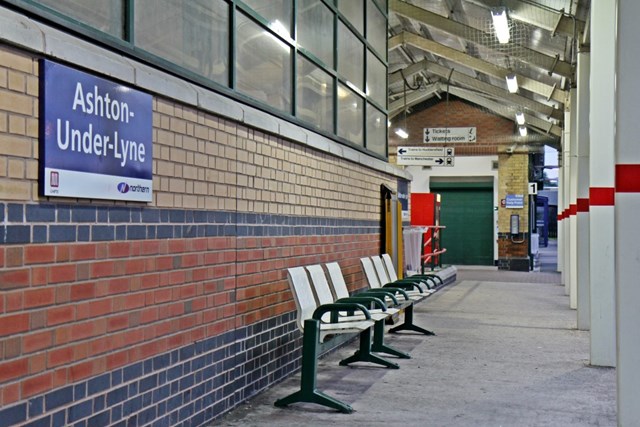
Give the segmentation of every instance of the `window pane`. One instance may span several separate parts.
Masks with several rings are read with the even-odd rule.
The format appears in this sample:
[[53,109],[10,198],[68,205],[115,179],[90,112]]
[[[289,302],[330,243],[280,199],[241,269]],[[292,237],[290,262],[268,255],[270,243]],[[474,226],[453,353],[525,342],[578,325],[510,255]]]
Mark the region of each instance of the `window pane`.
[[237,52],[236,56],[237,90],[247,95],[264,102],[271,106],[287,112],[291,112],[291,49],[289,45],[283,42],[270,32],[257,24],[241,12],[236,15]]
[[297,93],[297,103],[296,115],[303,120],[313,124],[320,129],[332,133],[334,132],[333,119],[333,91],[334,85],[332,77],[309,61],[299,55],[297,61],[298,72]]
[[124,0],[37,0],[37,2],[61,13],[73,19],[119,38],[124,38]]
[[373,3],[372,0],[369,0],[367,11],[367,39],[380,56],[387,59],[387,51],[386,47],[387,35],[387,22],[385,17]]
[[376,0],[376,3],[380,6],[383,11],[387,11],[387,0]]
[[383,113],[371,105],[367,104],[367,116],[366,121],[367,137],[366,148],[371,151],[386,157],[387,135],[388,130],[386,125],[387,119]]
[[229,16],[229,7],[226,2],[217,0],[192,0],[188,2],[177,2],[173,0],[135,0],[135,45],[205,77],[228,86],[229,34],[228,28]]
[[340,21],[338,36],[338,72],[344,78],[352,83],[361,90],[364,90],[363,85],[363,70],[364,56],[363,45],[357,37]]
[[243,0],[244,3],[265,19],[269,23],[270,27],[273,31],[281,34],[285,34],[290,37],[291,33],[292,0]]
[[378,60],[369,50],[367,53],[367,89],[366,94],[381,106],[386,108],[387,98],[387,83],[386,79],[387,75],[387,70],[383,63]]
[[363,145],[363,121],[364,107],[362,98],[357,95],[342,84],[338,84],[338,136],[342,137],[358,145]]
[[364,34],[364,7],[363,0],[338,0],[338,9],[344,16],[357,30],[360,34]]
[[299,46],[309,51],[330,68],[334,68],[333,52],[334,36],[334,27],[333,23],[334,15],[320,0],[300,0],[298,6],[298,42]]

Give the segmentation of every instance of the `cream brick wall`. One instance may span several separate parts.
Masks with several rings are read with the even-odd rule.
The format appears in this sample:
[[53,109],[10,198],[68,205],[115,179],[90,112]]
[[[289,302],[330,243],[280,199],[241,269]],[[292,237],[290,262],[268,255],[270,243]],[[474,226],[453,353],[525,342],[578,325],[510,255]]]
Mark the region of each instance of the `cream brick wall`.
[[[153,97],[153,169],[154,197],[150,207],[219,210],[235,210],[246,212],[358,219],[377,219],[379,215],[379,189],[382,182],[395,189],[397,179],[378,171],[246,126],[161,97]],[[37,180],[38,162],[38,60],[29,55],[5,46],[0,47],[0,200],[39,201]],[[72,202],[77,200],[48,198],[53,201]],[[126,202],[95,201],[97,203],[122,204]]]
[[510,218],[512,214],[516,214],[520,215],[520,231],[524,232],[528,231],[528,169],[529,163],[528,151],[524,150],[509,154],[503,153],[499,155],[499,189],[498,196],[500,200],[505,199],[507,194],[521,194],[525,196],[525,201],[524,208],[520,209],[508,209],[500,207],[498,213],[498,224],[499,232],[507,234],[510,230]]
[[37,118],[38,114],[38,101],[37,97],[38,89],[38,62],[31,56],[9,48],[1,47],[0,52],[0,200],[25,201],[34,200],[37,196],[37,166],[38,136]]

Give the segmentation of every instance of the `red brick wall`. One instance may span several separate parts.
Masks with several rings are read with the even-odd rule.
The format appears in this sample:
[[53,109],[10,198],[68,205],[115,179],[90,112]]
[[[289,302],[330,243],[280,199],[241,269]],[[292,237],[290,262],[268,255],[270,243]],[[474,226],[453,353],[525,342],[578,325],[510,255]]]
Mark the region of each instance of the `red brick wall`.
[[513,142],[516,131],[513,121],[502,118],[488,111],[455,98],[451,97],[448,103],[445,99],[431,107],[407,116],[407,125],[410,135],[408,139],[400,139],[393,131],[398,124],[402,125],[404,121],[402,114],[393,119],[389,134],[389,154],[395,156],[397,146],[420,146],[425,145],[423,141],[423,128],[430,127],[477,127],[477,143],[469,143],[446,144],[446,146],[455,147],[456,155],[494,155],[498,153],[498,146]]

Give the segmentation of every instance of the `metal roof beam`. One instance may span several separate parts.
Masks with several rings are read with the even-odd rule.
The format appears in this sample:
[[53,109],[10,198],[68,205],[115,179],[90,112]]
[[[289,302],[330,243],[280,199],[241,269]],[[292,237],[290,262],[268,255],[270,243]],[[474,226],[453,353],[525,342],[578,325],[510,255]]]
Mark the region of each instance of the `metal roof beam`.
[[402,69],[401,75],[400,71],[396,71],[389,76],[389,85],[402,81],[402,74],[408,78],[421,71],[425,70],[442,78],[447,79],[454,83],[477,89],[490,95],[504,99],[505,102],[515,104],[525,109],[533,111],[542,115],[562,121],[564,117],[563,111],[548,105],[543,104],[526,97],[516,94],[509,93],[506,89],[486,83],[475,78],[433,62],[426,59]]
[[[400,15],[413,20],[448,33],[460,38],[482,45],[490,49],[500,51],[500,46],[495,40],[495,36],[429,11],[405,2],[397,0],[389,0],[389,10]],[[556,57],[553,57],[525,47],[515,44],[518,48],[515,50],[518,54],[513,56],[521,61],[547,71],[550,75],[554,73],[564,77],[573,78],[575,69],[570,63],[560,60]]]
[[404,110],[427,100],[434,96],[440,90],[440,86],[438,83],[429,85],[418,90],[407,92],[405,103],[404,95],[395,101],[390,102],[388,113],[389,120],[390,119],[404,111]]
[[576,37],[585,32],[586,25],[584,21],[579,20],[560,11],[556,11],[543,6],[517,0],[484,0],[481,2],[471,0],[477,5],[490,8],[497,7],[507,7],[510,18],[535,26],[542,28],[554,34],[571,37]]
[[[447,87],[442,84],[441,89],[461,98],[471,102],[489,110],[498,115],[511,120],[515,122],[515,114],[517,110],[488,99],[475,92],[454,86]],[[525,114],[525,121],[527,126],[541,133],[546,133],[557,137],[561,137],[563,132],[562,128],[547,121],[543,120],[531,115]]]
[[[407,44],[465,66],[500,79],[505,79],[507,74],[511,74],[510,70],[471,56],[467,54],[425,38],[411,33],[404,32],[389,39],[388,44],[390,50],[403,44]],[[569,95],[566,91],[559,89],[555,86],[551,86],[522,75],[517,75],[518,81],[520,87],[545,97],[548,99],[552,99],[564,105]]]

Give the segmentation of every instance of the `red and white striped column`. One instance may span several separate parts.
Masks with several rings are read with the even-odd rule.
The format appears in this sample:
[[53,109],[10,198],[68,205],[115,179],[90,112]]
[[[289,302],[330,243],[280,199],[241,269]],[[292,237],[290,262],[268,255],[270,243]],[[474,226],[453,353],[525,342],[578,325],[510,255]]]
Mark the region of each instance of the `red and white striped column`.
[[617,314],[616,318],[617,346],[618,424],[623,426],[630,425],[640,425],[640,406],[638,402],[638,393],[640,385],[640,173],[640,121],[638,117],[640,110],[640,86],[638,82],[638,70],[640,70],[640,27],[638,21],[640,14],[640,3],[636,0],[618,0],[618,19],[616,68],[617,82],[615,95],[616,99],[615,176],[615,212],[616,294]]
[[589,268],[590,261],[589,256],[589,244],[590,240],[589,233],[589,98],[590,52],[582,50],[578,53],[577,66],[577,121],[576,125],[577,131],[577,184],[576,217],[577,257],[576,275],[577,291],[577,327],[581,330],[590,330],[590,291]]
[[590,359],[591,364],[601,366],[615,366],[616,350],[615,308],[615,267],[614,204],[615,200],[614,177],[615,118],[616,36],[616,1],[595,0],[591,5],[591,64],[590,87],[590,155],[589,159],[590,181],[589,201],[590,265],[589,273],[590,279],[591,322]]

